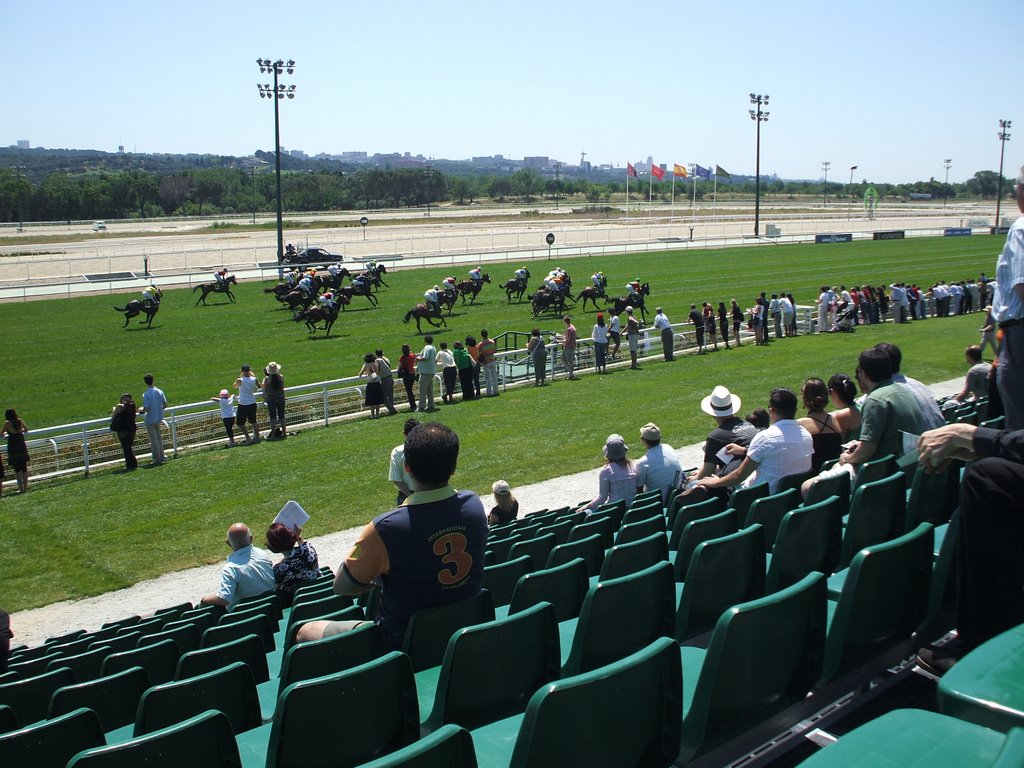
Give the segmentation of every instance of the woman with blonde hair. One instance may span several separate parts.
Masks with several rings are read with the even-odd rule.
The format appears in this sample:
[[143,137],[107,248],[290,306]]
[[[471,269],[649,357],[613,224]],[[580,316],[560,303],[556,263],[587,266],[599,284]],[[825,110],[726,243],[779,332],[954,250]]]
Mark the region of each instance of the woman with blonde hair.
[[495,505],[488,514],[488,525],[496,525],[509,522],[517,518],[519,510],[519,502],[512,493],[509,484],[503,480],[498,480],[492,486]]

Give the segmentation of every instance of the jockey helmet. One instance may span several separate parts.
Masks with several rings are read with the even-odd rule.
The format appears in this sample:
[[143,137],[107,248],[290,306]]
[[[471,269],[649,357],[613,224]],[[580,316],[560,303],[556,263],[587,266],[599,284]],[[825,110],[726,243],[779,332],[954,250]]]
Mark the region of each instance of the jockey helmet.
[[440,289],[439,285],[435,285],[432,290],[439,291]]

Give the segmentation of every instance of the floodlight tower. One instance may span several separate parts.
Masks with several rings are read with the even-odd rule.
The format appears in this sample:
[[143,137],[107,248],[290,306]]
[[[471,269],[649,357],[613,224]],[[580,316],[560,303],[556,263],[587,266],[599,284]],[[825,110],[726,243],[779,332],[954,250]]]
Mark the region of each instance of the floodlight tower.
[[759,236],[760,182],[760,135],[761,123],[768,120],[769,112],[762,110],[762,106],[769,105],[769,96],[751,93],[749,96],[751,105],[756,105],[756,109],[749,109],[750,118],[756,122],[756,145],[755,212],[754,233],[755,237]]
[[947,204],[948,198],[948,185],[949,171],[952,163],[952,159],[944,159],[943,163],[945,171],[945,179],[944,200],[943,207],[945,208]]
[[827,176],[831,165],[831,161],[822,161],[822,169],[824,177],[823,207],[827,207]]
[[275,150],[276,194],[277,222],[277,259],[279,266],[283,261],[284,250],[283,235],[282,197],[281,184],[279,102],[285,98],[291,99],[295,97],[296,85],[279,84],[279,76],[284,73],[293,74],[295,66],[295,61],[291,59],[286,62],[280,59],[272,61],[268,58],[258,58],[257,62],[261,74],[273,74],[273,85],[267,84],[258,84],[258,88],[261,99],[268,98],[272,100],[274,105]]
[[1010,134],[1008,130],[1012,125],[1012,121],[999,119],[1000,132],[997,134],[1001,145],[999,170],[997,192],[997,204],[995,225],[1000,227],[1000,217],[1001,195],[1003,176],[1003,167],[1005,144],[1010,138]]

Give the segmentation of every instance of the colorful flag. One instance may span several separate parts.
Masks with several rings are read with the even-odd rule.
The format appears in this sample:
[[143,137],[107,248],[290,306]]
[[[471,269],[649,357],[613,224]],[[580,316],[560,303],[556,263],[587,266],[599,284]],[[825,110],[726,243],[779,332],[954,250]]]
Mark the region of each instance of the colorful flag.
[[689,176],[687,170],[685,166],[677,164],[674,164],[674,176],[685,177]]
[[665,171],[661,167],[656,165],[652,163],[651,170],[653,177],[659,180],[659,181],[663,179]]
[[627,176],[638,177],[637,171],[631,163],[627,163]]
[[721,166],[716,164],[715,174],[722,178],[731,178],[731,174],[724,170]]
[[694,174],[697,178],[702,179],[710,179],[712,174],[710,168],[705,168],[699,165],[700,164],[695,164],[694,169]]

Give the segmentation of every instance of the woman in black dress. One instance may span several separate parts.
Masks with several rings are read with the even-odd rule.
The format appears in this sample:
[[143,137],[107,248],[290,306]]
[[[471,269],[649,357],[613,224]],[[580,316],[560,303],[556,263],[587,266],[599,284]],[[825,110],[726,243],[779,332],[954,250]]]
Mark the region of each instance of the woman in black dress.
[[367,383],[365,393],[365,406],[369,408],[372,418],[377,418],[384,403],[383,388],[379,378],[376,362],[376,357],[373,353],[369,353],[364,356],[364,364],[358,375],[367,378]]
[[25,436],[28,430],[24,421],[19,417],[14,409],[7,409],[5,413],[5,421],[0,431],[0,435],[6,436],[8,441],[8,461],[14,470],[20,492],[25,493],[28,488],[28,470],[29,456]]
[[741,345],[740,336],[741,327],[744,320],[744,314],[742,310],[735,299],[731,299],[731,316],[733,323],[733,334],[735,341],[737,347]]
[[730,349],[729,340],[729,330],[730,318],[727,310],[723,302],[719,302],[717,311],[720,334],[725,345],[725,349]]
[[110,429],[117,434],[123,451],[126,466],[127,470],[134,470],[138,468],[138,462],[133,450],[133,446],[137,429],[136,421],[137,407],[130,393],[123,393],[118,402],[113,408]]

